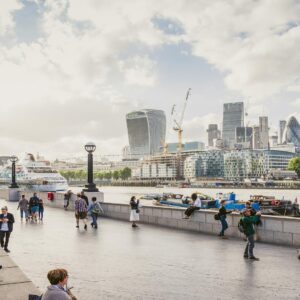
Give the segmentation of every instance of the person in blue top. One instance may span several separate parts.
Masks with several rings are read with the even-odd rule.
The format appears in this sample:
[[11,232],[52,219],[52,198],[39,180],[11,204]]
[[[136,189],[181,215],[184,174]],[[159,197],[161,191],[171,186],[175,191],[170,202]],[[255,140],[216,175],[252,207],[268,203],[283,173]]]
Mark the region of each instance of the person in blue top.
[[260,220],[261,213],[257,211],[255,215],[250,215],[253,213],[251,209],[247,209],[244,213],[244,217],[242,217],[241,221],[243,225],[244,233],[246,235],[247,239],[247,244],[244,253],[244,258],[247,258],[253,260],[259,260],[259,258],[255,257],[253,251],[254,245],[255,247],[254,236],[255,232],[254,227],[254,225],[258,223]]
[[96,197],[92,197],[92,202],[89,206],[88,208],[88,212],[91,213],[92,219],[93,220],[91,224],[92,227],[96,229],[98,228],[97,219],[99,215],[102,211],[103,214],[104,212],[99,202],[97,201]]

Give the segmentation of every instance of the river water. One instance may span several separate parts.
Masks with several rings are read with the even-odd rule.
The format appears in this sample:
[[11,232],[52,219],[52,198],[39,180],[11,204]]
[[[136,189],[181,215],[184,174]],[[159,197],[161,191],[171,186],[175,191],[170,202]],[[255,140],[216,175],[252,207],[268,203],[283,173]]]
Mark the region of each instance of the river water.
[[[227,189],[217,188],[213,189],[201,188],[180,188],[166,187],[162,188],[148,187],[100,187],[99,190],[104,192],[104,198],[106,202],[121,203],[129,203],[130,197],[134,195],[138,198],[145,194],[152,193],[160,193],[158,194],[167,193],[182,194],[186,196],[190,195],[195,192],[200,192],[216,198],[216,194],[221,192],[224,193],[234,192],[236,195],[236,199],[240,200],[245,201],[249,200],[250,195],[256,195],[275,196],[276,199],[294,200],[296,197],[300,200],[300,190],[290,189],[283,190],[275,189]],[[71,187],[72,191],[75,192],[79,191],[83,188],[75,187]],[[153,202],[150,200],[142,200],[142,203],[149,204]]]

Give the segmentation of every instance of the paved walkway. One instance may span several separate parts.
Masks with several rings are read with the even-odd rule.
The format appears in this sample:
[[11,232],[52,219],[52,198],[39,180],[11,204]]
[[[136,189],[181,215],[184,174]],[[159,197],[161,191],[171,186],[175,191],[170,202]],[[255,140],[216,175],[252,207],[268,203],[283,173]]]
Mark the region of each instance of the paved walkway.
[[87,233],[81,227],[78,231],[75,227],[74,213],[56,209],[46,208],[44,224],[21,224],[19,217],[15,210],[16,204],[9,203],[9,208],[15,215],[17,220],[10,244],[12,258],[42,291],[48,284],[46,276],[48,269],[62,267],[68,269],[70,276],[70,283],[79,300],[120,299],[258,299],[300,299],[300,263],[297,258],[295,249],[264,244],[257,244],[255,254],[262,259],[258,263],[242,259],[244,242],[237,240],[221,240],[213,236],[186,232],[142,224],[138,229],[132,229],[128,223],[109,219],[102,219],[98,232],[89,227]]

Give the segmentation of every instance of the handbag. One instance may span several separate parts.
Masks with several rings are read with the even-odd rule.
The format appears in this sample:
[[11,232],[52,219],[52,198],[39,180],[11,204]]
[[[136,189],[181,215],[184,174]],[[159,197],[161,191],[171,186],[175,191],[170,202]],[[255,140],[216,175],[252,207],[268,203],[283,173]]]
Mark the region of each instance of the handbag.
[[28,300],[41,300],[42,298],[42,294],[41,296],[29,294],[29,296]]

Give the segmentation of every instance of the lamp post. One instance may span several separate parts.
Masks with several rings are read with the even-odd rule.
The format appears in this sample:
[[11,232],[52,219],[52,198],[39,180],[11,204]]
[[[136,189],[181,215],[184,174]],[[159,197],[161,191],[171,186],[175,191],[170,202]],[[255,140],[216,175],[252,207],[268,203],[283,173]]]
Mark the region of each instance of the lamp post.
[[11,183],[10,188],[19,188],[18,184],[16,182],[15,167],[16,162],[18,161],[18,157],[14,155],[10,157],[10,159],[12,163],[12,179]]
[[84,146],[86,151],[88,152],[88,160],[87,177],[88,181],[87,185],[84,186],[86,187],[84,190],[84,191],[89,192],[97,192],[99,191],[93,181],[93,153],[96,149],[96,145],[94,143],[90,142]]

